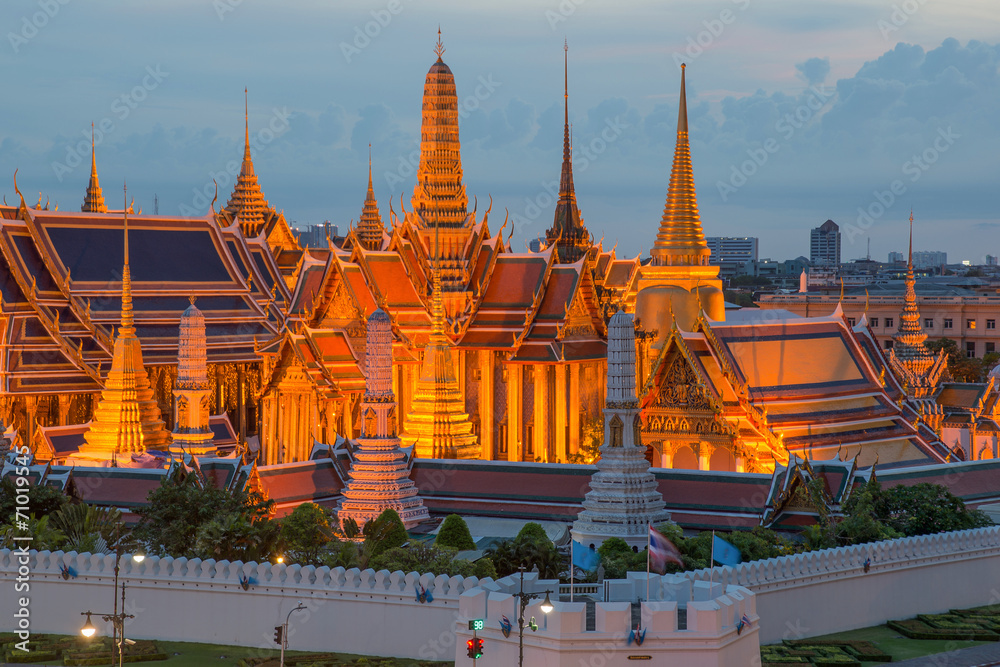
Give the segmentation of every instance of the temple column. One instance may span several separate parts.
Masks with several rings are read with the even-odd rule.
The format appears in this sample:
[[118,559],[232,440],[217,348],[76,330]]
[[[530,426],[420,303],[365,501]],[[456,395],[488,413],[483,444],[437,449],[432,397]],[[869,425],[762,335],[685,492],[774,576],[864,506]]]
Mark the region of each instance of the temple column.
[[478,358],[480,371],[479,402],[481,460],[493,460],[494,442],[494,399],[493,352],[489,350],[481,350]]
[[704,471],[710,470],[710,462],[711,448],[706,442],[699,442],[696,447],[696,452],[698,459],[698,469]]
[[673,456],[673,452],[670,447],[670,443],[660,443],[661,450],[660,461],[662,468],[668,469],[673,467],[672,460]]
[[67,394],[60,394],[57,396],[58,402],[58,425],[63,426],[68,425],[69,421],[69,415],[71,404],[72,396]]
[[548,386],[547,377],[548,365],[539,365],[534,368],[533,375],[534,392],[533,419],[533,447],[534,457],[540,457],[543,462],[549,462],[548,442],[547,415],[548,398],[547,394]]
[[559,364],[554,367],[555,381],[554,412],[555,434],[555,444],[556,458],[564,462],[568,462],[567,433],[567,403],[568,399],[566,389],[566,365]]
[[245,364],[241,363],[237,365],[238,392],[237,396],[239,420],[238,429],[239,443],[245,441],[247,420],[246,407],[244,397],[246,383],[245,382]]
[[26,419],[25,430],[27,438],[27,444],[30,450],[34,453],[35,449],[34,443],[36,428],[36,423],[39,397],[33,395],[25,396],[25,407]]
[[741,455],[737,455],[735,458],[735,471],[741,473],[745,472],[745,458]]
[[521,442],[521,366],[517,364],[506,364],[503,369],[507,372],[507,437],[508,441],[507,452],[509,461],[522,461]]
[[215,382],[216,394],[215,398],[216,406],[216,414],[221,414],[224,412],[223,393],[223,381],[222,364],[216,364],[215,369]]
[[570,369],[569,403],[568,407],[569,417],[569,450],[571,454],[578,454],[580,446],[580,407],[581,409],[579,388],[580,384],[580,364],[571,364]]

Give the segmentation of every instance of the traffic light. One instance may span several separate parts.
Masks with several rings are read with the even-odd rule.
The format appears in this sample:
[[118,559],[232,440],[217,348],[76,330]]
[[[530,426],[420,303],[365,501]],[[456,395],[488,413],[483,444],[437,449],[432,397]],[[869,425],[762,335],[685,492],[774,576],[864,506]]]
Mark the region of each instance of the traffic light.
[[274,642],[280,646],[283,640],[283,626],[276,626],[274,630],[275,630],[274,635]]
[[475,651],[476,639],[468,639],[467,642],[467,656],[471,658],[475,658]]
[[481,658],[483,655],[483,639],[477,637],[467,640],[467,653],[468,657],[475,659]]

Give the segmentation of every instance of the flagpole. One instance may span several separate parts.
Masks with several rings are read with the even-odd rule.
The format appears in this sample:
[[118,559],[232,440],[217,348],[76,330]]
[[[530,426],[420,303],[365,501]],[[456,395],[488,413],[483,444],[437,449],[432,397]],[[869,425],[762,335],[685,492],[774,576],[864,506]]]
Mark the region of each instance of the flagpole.
[[570,570],[570,580],[571,590],[570,588],[571,604],[574,600],[574,573],[575,569],[574,558],[574,549],[575,539],[571,539],[571,547]]
[[651,532],[652,528],[650,523],[647,532],[647,556],[646,601],[649,602],[650,578],[650,568],[651,546]]

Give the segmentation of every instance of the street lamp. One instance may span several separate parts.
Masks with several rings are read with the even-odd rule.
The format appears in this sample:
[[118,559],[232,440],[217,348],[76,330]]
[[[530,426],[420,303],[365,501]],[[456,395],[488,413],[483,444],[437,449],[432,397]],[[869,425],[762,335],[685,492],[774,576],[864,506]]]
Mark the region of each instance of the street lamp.
[[[538,598],[538,594],[523,592],[523,575],[526,568],[522,565],[519,566],[520,578],[520,591],[514,595],[519,601],[519,612],[518,616],[519,634],[519,667],[523,667],[523,630],[525,625],[524,618],[524,613],[529,601]],[[550,600],[550,589],[545,591],[545,598],[540,607],[543,613],[548,614],[553,610],[553,606]]]
[[[124,628],[125,620],[135,616],[125,613],[125,599],[126,587],[123,581],[121,588],[121,612],[118,611],[118,587],[121,553],[121,519],[116,526],[114,579],[113,614],[98,613],[104,621],[112,623],[113,633],[111,650],[112,666],[114,663],[115,647],[118,646],[118,666],[123,665],[123,645],[128,642],[124,637]],[[96,634],[96,628],[92,622],[91,615],[97,613],[89,610],[80,614],[86,615],[87,619],[80,632],[83,636],[89,638]],[[133,556],[134,562],[142,562],[146,556],[141,548]]]
[[306,609],[306,606],[299,600],[298,606],[290,610],[286,616],[286,620],[282,627],[281,625],[282,631],[281,636],[282,640],[281,644],[280,667],[284,667],[284,653],[288,643],[288,625],[290,617],[293,612]]

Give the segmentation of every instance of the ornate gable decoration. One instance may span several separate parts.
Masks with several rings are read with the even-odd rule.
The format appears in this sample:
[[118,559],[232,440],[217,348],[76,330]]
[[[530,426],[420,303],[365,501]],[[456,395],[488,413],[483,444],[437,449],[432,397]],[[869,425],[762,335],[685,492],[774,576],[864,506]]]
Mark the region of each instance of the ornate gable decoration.
[[657,392],[652,403],[647,407],[658,408],[669,408],[693,410],[713,410],[713,406],[707,394],[708,389],[681,354],[675,353],[672,360],[668,362],[667,370],[660,375]]
[[560,328],[557,338],[560,340],[591,339],[600,337],[593,324],[593,319],[578,289],[568,310],[567,309],[565,324]]

